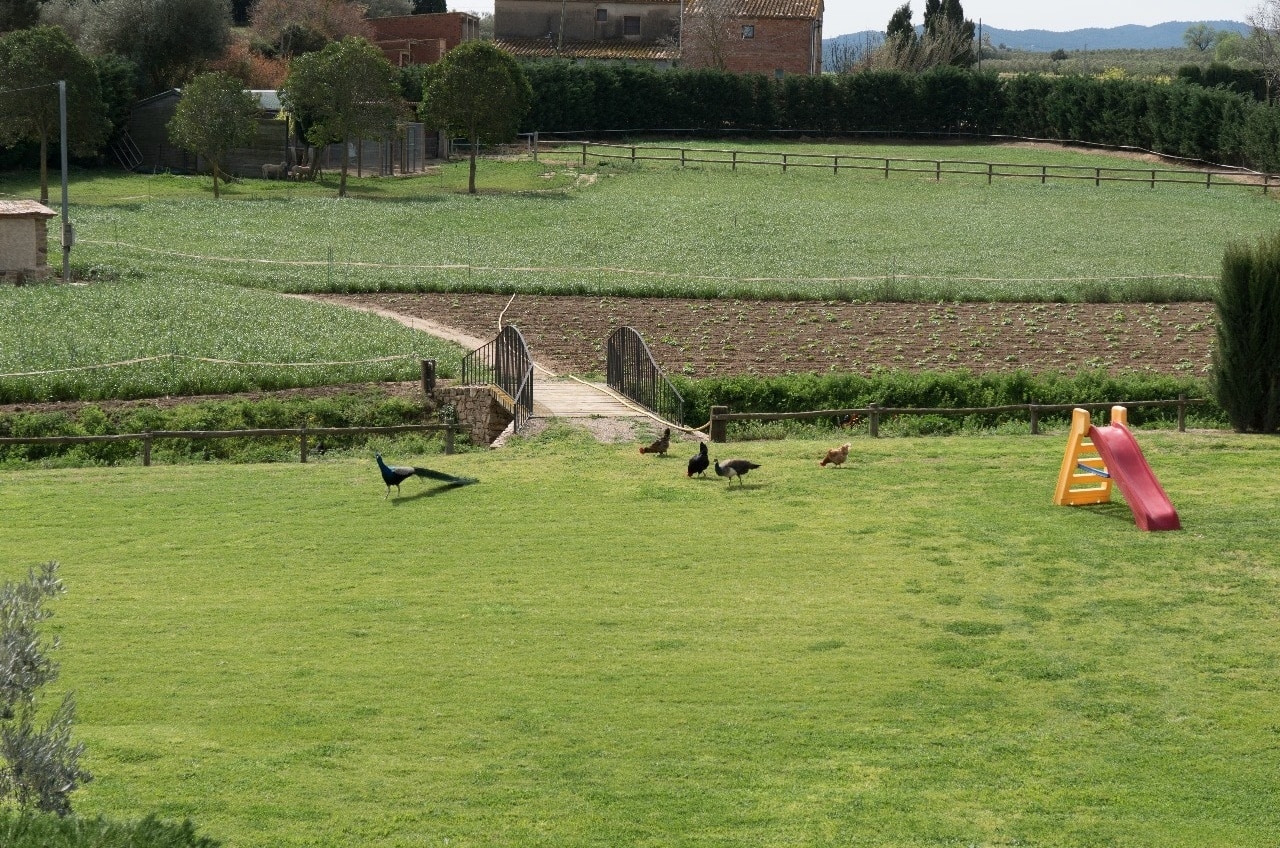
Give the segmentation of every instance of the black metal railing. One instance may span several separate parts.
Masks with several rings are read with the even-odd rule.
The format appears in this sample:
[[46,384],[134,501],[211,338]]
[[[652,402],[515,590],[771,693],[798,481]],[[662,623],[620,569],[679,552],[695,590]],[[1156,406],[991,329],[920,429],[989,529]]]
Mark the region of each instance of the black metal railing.
[[683,398],[657,365],[639,332],[627,325],[614,331],[607,340],[607,385],[666,420],[683,425]]
[[513,416],[516,430],[521,430],[533,414],[533,363],[524,338],[515,326],[507,324],[492,341],[468,354],[462,361],[462,382],[466,385],[490,384],[500,390],[499,395],[504,405]]

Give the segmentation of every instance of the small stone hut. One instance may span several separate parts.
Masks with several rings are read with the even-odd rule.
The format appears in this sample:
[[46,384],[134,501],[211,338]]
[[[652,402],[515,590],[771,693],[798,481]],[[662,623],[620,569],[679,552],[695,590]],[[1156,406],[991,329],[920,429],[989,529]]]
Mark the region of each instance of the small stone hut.
[[47,258],[48,246],[48,219],[58,216],[56,212],[37,201],[25,200],[0,200],[0,280],[19,283],[27,279],[44,279],[49,273]]

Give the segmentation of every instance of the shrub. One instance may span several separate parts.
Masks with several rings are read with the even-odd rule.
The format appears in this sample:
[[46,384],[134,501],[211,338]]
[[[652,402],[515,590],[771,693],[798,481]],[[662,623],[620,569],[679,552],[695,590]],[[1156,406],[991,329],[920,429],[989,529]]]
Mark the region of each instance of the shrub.
[[0,809],[0,844],[9,848],[131,848],[217,848],[220,842],[197,834],[192,822],[168,823],[151,816],[134,823],[114,822],[101,817],[90,819],[34,814]]
[[1280,426],[1280,233],[1258,241],[1255,249],[1240,244],[1230,245],[1224,254],[1221,284],[1216,298],[1218,343],[1215,350],[1212,371],[1213,390],[1232,425],[1239,432],[1275,433]]

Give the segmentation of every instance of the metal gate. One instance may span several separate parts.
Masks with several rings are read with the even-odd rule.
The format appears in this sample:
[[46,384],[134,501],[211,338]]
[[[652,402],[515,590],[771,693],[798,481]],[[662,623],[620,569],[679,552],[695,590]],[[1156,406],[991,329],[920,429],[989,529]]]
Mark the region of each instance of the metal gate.
[[533,363],[526,343],[516,326],[507,325],[492,341],[468,354],[462,361],[462,380],[464,385],[490,384],[498,388],[501,401],[513,416],[516,430],[521,430],[533,414]]
[[683,426],[683,398],[657,365],[638,331],[626,325],[615,330],[607,340],[607,385],[666,420]]

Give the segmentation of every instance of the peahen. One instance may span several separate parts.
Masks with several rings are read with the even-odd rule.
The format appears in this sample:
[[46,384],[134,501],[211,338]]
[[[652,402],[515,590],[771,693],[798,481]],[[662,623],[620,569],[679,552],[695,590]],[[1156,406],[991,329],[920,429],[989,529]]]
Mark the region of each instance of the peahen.
[[411,477],[416,476],[438,480],[454,486],[464,485],[478,482],[476,478],[459,477],[425,468],[413,466],[390,466],[386,464],[379,452],[376,458],[383,480],[387,487],[387,493],[385,497],[389,497],[390,489],[394,485],[400,495],[400,484],[405,480]]

